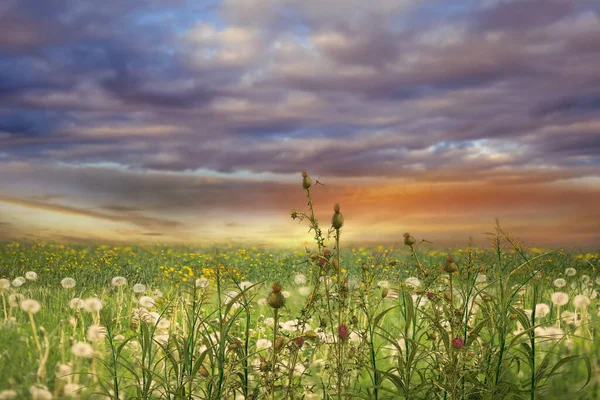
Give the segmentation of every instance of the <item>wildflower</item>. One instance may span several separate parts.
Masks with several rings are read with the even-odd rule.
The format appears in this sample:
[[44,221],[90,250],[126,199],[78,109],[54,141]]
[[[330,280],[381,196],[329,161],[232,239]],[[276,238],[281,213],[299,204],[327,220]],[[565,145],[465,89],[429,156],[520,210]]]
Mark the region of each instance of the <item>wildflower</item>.
[[38,275],[36,272],[32,271],[29,271],[25,273],[25,277],[27,280],[34,281],[38,279]]
[[107,331],[105,327],[98,325],[91,325],[87,330],[87,339],[92,342],[100,341],[104,339],[107,335]]
[[116,287],[119,287],[127,285],[127,280],[126,278],[121,276],[117,276],[112,279],[111,284]]
[[138,302],[141,307],[148,308],[153,308],[155,305],[155,301],[152,297],[148,296],[143,296],[139,298]]
[[92,357],[94,352],[92,347],[89,343],[85,342],[77,342],[72,345],[72,346],[71,350],[74,356],[82,358],[90,358]]
[[64,395],[71,398],[79,398],[80,395],[84,387],[83,385],[75,383],[66,383],[63,389],[64,391]]
[[553,283],[556,288],[561,288],[565,286],[566,286],[566,280],[562,278],[557,278],[559,279],[555,279]]
[[0,280],[0,290],[6,290],[10,288],[11,282],[7,279],[3,278],[1,279]]
[[407,232],[403,235],[404,239],[404,244],[407,246],[413,246],[416,242],[415,238],[410,235],[411,234]]
[[99,298],[95,297],[91,297],[84,300],[84,302],[83,309],[88,312],[92,313],[94,312],[98,312],[103,308],[103,304],[101,300]]
[[303,285],[305,284],[307,280],[305,275],[301,274],[298,274],[294,276],[294,280],[295,284],[299,285]]
[[163,293],[162,291],[158,289],[154,289],[152,292],[152,295],[155,297],[161,298],[163,297]]
[[73,278],[67,277],[61,280],[61,286],[65,289],[70,289],[75,287],[76,286],[76,282]]
[[0,400],[7,400],[14,399],[16,398],[18,394],[15,390],[9,389],[8,390],[4,390],[0,391]]
[[332,227],[337,230],[339,230],[342,228],[344,221],[342,214],[340,212],[340,208],[339,203],[336,203],[334,207],[334,213],[332,217]]
[[349,332],[347,326],[344,324],[342,324],[338,326],[338,334],[340,339],[344,341],[349,339]]
[[201,288],[205,288],[209,286],[209,281],[205,278],[197,278],[195,282],[195,286]]
[[446,262],[444,267],[444,271],[450,274],[454,273],[458,271],[458,268],[452,256],[448,256],[446,259]]
[[303,346],[304,342],[304,338],[301,336],[299,336],[294,339],[294,344],[299,348]]
[[168,333],[160,333],[162,334],[155,335],[154,338],[155,341],[160,344],[165,345],[168,343],[169,335]]
[[37,384],[39,385],[30,386],[30,391],[31,399],[34,400],[52,400],[53,396],[51,392],[49,391],[48,390],[46,386]]
[[160,318],[157,323],[157,328],[160,329],[165,330],[169,328],[170,326],[170,320],[165,318]]
[[19,307],[19,305],[25,298],[25,296],[23,294],[19,293],[14,293],[9,295],[9,303],[10,307],[14,308]]
[[20,304],[21,309],[25,312],[28,313],[35,314],[40,311],[41,307],[39,302],[35,300],[31,299],[25,299],[27,300],[23,300]]
[[536,316],[540,318],[542,318],[549,314],[550,310],[550,308],[547,304],[543,303],[540,303],[536,304]]
[[12,282],[13,287],[19,287],[23,285],[26,281],[26,279],[22,277],[18,276],[20,277],[15,278]]
[[56,377],[64,380],[68,380],[70,375],[72,374],[72,367],[68,364],[61,363],[56,365]]
[[561,292],[556,292],[552,294],[551,298],[553,303],[558,306],[562,306],[567,304],[569,300],[569,297],[567,293]]
[[266,339],[258,339],[256,343],[256,345],[257,349],[261,350],[262,349],[267,349],[271,347],[272,346],[272,342],[270,340]]
[[135,283],[132,288],[133,292],[137,294],[141,294],[146,293],[147,289],[146,285],[139,283]]
[[74,310],[79,311],[77,310],[83,309],[85,302],[84,304],[84,300],[76,297],[76,298],[71,299],[69,303],[69,307]]
[[459,349],[463,347],[464,347],[465,344],[463,339],[461,338],[453,338],[451,342],[452,347]]
[[298,293],[302,296],[306,296],[310,295],[311,292],[311,288],[306,286],[305,286],[298,288]]
[[311,187],[312,183],[312,182],[306,171],[303,171],[302,174],[303,179],[302,182],[303,189],[307,190]]
[[584,284],[588,284],[590,282],[591,278],[587,275],[582,275],[580,279],[581,279],[581,280]]
[[427,292],[427,294],[426,295],[429,300],[433,299],[435,297],[435,293],[431,292]]
[[421,282],[418,278],[414,277],[410,277],[405,280],[405,282],[406,286],[410,289],[415,289],[421,286]]
[[575,268],[570,267],[565,269],[565,275],[570,277],[576,275],[577,272]]
[[587,308],[590,304],[590,299],[588,296],[584,295],[578,295],[574,297],[573,303],[576,309],[580,309]]
[[281,285],[278,283],[273,283],[272,287],[272,291],[267,298],[267,302],[269,306],[275,309],[279,309],[280,308],[285,304],[285,298],[281,292]]

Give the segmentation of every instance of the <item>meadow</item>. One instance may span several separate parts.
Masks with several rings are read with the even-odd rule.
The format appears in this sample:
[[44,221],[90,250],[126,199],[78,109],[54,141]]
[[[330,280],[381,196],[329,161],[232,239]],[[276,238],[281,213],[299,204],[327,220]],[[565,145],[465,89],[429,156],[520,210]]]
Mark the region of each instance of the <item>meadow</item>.
[[600,399],[600,343],[597,338],[600,327],[598,253],[527,247],[496,225],[486,248],[436,249],[420,240],[418,232],[405,233],[394,246],[345,247],[343,237],[343,210],[336,204],[330,217],[320,222],[314,214],[311,179],[305,173],[301,184],[307,199],[307,209],[291,211],[292,223],[305,223],[315,243],[305,248],[281,249],[222,247],[75,245],[15,242],[0,245],[0,399],[460,399]]

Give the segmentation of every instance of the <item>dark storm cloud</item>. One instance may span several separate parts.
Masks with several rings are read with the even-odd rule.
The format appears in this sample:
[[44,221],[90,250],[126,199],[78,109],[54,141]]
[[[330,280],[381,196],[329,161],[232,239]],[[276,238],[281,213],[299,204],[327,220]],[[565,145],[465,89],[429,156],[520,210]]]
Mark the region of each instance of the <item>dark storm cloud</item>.
[[[113,163],[123,168],[171,171],[210,170],[226,173],[244,171],[289,174],[310,167],[322,175],[410,177],[427,180],[461,179],[511,181],[542,175],[550,180],[590,175],[596,176],[598,123],[600,119],[600,80],[596,67],[600,62],[600,17],[595,2],[567,0],[526,0],[470,2],[452,8],[447,2],[334,0],[245,1],[231,0],[200,5],[185,1],[112,0],[100,3],[70,0],[55,4],[33,0],[10,2],[0,7],[0,160],[15,162],[37,161],[32,165]],[[103,203],[106,212],[119,212],[118,208],[139,206]],[[134,192],[142,183],[132,180],[124,190]]]

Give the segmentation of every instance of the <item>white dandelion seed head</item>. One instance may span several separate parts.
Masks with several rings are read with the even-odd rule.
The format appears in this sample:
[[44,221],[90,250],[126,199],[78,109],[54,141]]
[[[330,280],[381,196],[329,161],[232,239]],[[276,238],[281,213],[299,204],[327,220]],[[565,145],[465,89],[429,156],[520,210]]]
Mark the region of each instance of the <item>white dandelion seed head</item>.
[[0,400],[9,400],[14,399],[16,398],[18,394],[15,390],[9,389],[5,390],[0,391]]
[[295,331],[297,328],[297,322],[294,320],[289,320],[282,323],[281,324],[281,330],[291,332],[291,331]]
[[557,278],[559,279],[555,279],[553,283],[556,288],[561,288],[565,286],[566,286],[566,280],[562,278]]
[[68,380],[73,371],[71,365],[63,363],[59,363],[56,367],[56,374],[55,372],[56,377],[64,380]]
[[31,396],[31,400],[52,400],[53,396],[46,386],[37,384],[39,385],[37,385],[31,386],[29,391]]
[[298,293],[302,296],[306,297],[306,296],[310,295],[310,294],[312,290],[311,288],[306,286],[301,286],[303,287],[298,288]]
[[23,311],[27,313],[35,314],[40,311],[41,307],[40,303],[37,301],[33,299],[26,299],[22,301],[21,300],[20,306]]
[[478,274],[476,278],[476,283],[483,283],[487,282],[487,275],[483,274]]
[[83,309],[86,311],[91,313],[98,312],[103,308],[103,303],[99,298],[95,297],[91,297],[84,300],[84,304]]
[[257,302],[259,306],[263,306],[267,304],[267,299],[265,298],[259,298]]
[[170,325],[171,325],[170,320],[165,318],[162,318],[158,320],[157,324],[157,328],[163,330],[169,329]]
[[164,294],[163,293],[162,291],[158,289],[154,289],[152,292],[152,295],[153,297],[162,298]]
[[25,299],[25,296],[23,294],[19,293],[13,293],[8,296],[10,308],[11,307],[14,308],[19,307],[20,303]]
[[258,339],[256,342],[256,346],[257,350],[259,350],[268,349],[272,347],[272,343],[270,340],[266,339]]
[[162,333],[154,336],[154,340],[158,343],[164,345],[166,345],[168,342],[169,338],[169,334],[167,333]]
[[295,284],[300,285],[304,285],[307,281],[307,279],[305,275],[301,274],[297,274],[294,276],[294,280]]
[[578,295],[574,297],[573,303],[576,309],[581,309],[586,308],[590,305],[590,301],[591,302],[589,297],[585,295]]
[[577,274],[577,270],[574,268],[570,267],[565,269],[565,275],[569,277],[573,276]]
[[98,325],[91,325],[87,330],[87,334],[86,336],[89,341],[93,342],[102,341],[107,335],[107,330],[104,326]]
[[70,289],[75,287],[76,285],[76,280],[70,277],[66,277],[61,280],[61,286],[65,289]]
[[229,304],[233,302],[239,294],[237,291],[232,290],[225,294],[224,304]]
[[20,276],[18,277],[16,277],[12,282],[12,286],[15,287],[19,287],[23,285],[26,281],[26,279]]
[[267,326],[272,326],[274,323],[274,319],[272,317],[268,317],[264,319],[264,324]]
[[72,353],[75,357],[84,358],[92,358],[94,352],[93,348],[89,343],[85,342],[77,342],[73,344],[71,349]]
[[249,281],[242,281],[244,282],[240,282],[239,285],[241,290],[245,290],[249,288],[254,285],[254,283]]
[[380,288],[389,288],[389,282],[386,280],[382,280],[377,283],[377,286]]
[[587,275],[582,275],[580,278],[580,279],[584,284],[588,284],[591,280],[591,278]]
[[536,317],[542,318],[548,315],[550,311],[550,307],[547,304],[543,303],[539,303],[537,304],[536,305]]
[[421,282],[418,278],[414,277],[410,277],[405,280],[405,282],[406,286],[410,289],[415,289],[421,286]]
[[0,290],[6,290],[10,288],[11,284],[10,280],[3,278],[1,279],[0,280]]
[[132,315],[131,316],[131,320],[134,325],[138,325],[141,323],[139,322],[151,323],[153,319],[152,315],[144,308],[133,308],[131,311]]
[[596,277],[595,282],[597,285],[600,285],[600,275]]
[[118,335],[115,335],[113,339],[117,341],[120,341],[125,340],[125,336],[121,334],[116,334]]
[[63,391],[65,396],[69,398],[79,398],[84,388],[84,386],[80,384],[74,383],[68,383],[64,385]]
[[38,275],[36,272],[32,271],[28,271],[25,273],[25,277],[27,280],[34,281],[38,279]]
[[142,307],[147,308],[151,308],[155,307],[156,304],[154,299],[152,297],[148,296],[143,296],[139,298],[138,302],[141,308]]
[[111,284],[116,287],[118,287],[127,285],[127,280],[126,278],[121,276],[117,276],[117,277],[112,278]]
[[291,296],[291,292],[287,291],[281,291],[281,292],[284,297],[285,298],[289,298]]
[[556,292],[551,295],[551,299],[553,303],[554,304],[558,306],[562,306],[566,305],[569,301],[569,297],[567,293],[561,292]]
[[69,305],[70,308],[77,311],[83,309],[85,303],[83,299],[77,297],[70,300]]
[[199,288],[205,288],[209,286],[209,282],[208,279],[204,278],[197,278],[195,282],[195,286]]
[[139,283],[137,283],[133,285],[132,289],[134,293],[138,294],[142,294],[146,293],[147,289],[146,285]]

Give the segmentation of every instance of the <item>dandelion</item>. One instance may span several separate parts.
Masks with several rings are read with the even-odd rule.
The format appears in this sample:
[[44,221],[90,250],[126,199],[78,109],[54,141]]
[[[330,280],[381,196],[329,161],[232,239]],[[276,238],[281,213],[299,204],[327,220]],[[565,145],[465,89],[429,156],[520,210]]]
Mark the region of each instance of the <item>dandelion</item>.
[[70,308],[76,311],[83,309],[85,303],[83,299],[77,297],[70,300],[69,305]]
[[146,293],[147,289],[146,285],[140,283],[136,283],[132,288],[133,292],[137,294],[141,294]]
[[95,297],[91,297],[84,300],[84,302],[83,309],[88,312],[93,313],[98,312],[103,308],[103,304],[102,302],[99,298]]
[[18,276],[20,277],[15,278],[12,282],[12,286],[15,287],[19,287],[23,285],[26,281],[26,279],[22,277]]
[[197,278],[195,282],[195,286],[201,288],[205,288],[209,286],[209,281],[205,278]]
[[566,280],[562,278],[557,278],[559,279],[555,279],[553,283],[556,288],[561,288],[565,286],[566,286]]
[[259,306],[263,306],[267,304],[267,299],[265,298],[262,298],[258,299],[257,303]]
[[59,363],[61,364],[57,364],[56,369],[56,374],[55,372],[56,377],[65,380],[67,380],[72,373],[72,368],[69,364]]
[[161,298],[163,297],[163,293],[162,291],[158,289],[154,289],[152,293],[152,296],[156,297]]
[[11,284],[11,282],[7,279],[4,278],[0,279],[0,290],[6,290],[10,288]]
[[580,279],[583,283],[587,285],[590,282],[591,278],[587,275],[582,275],[580,278]]
[[377,286],[380,288],[389,288],[389,282],[385,280],[384,280],[377,282]]
[[566,276],[570,277],[576,275],[577,271],[575,268],[569,267],[570,268],[566,268],[565,273]]
[[240,288],[242,291],[247,289],[253,286],[255,284],[252,282],[248,281],[244,281],[239,284]]
[[76,280],[70,277],[65,277],[65,278],[61,280],[61,286],[65,289],[71,289],[75,287],[76,285]]
[[27,280],[34,281],[38,279],[38,275],[36,272],[32,271],[29,271],[25,273],[25,277]]
[[92,357],[94,352],[93,348],[89,343],[85,342],[77,342],[72,345],[71,351],[75,357],[84,358],[88,358],[88,359]]
[[91,325],[87,330],[87,334],[86,336],[89,341],[94,342],[100,341],[104,339],[107,335],[107,331],[105,327],[100,325]]
[[30,391],[31,399],[34,400],[52,400],[53,396],[51,392],[49,391],[48,390],[46,386],[42,385],[35,385],[30,387]]
[[111,284],[116,287],[119,287],[127,285],[127,279],[121,276],[117,276],[112,279]]
[[165,330],[169,328],[170,326],[170,320],[165,318],[162,318],[158,320],[157,324],[157,328],[163,330]]
[[588,296],[584,295],[578,295],[574,297],[573,303],[576,309],[583,309],[587,308],[590,304],[590,299]]
[[303,285],[306,284],[307,280],[306,276],[302,274],[297,274],[294,276],[294,280],[295,284],[299,285]]
[[310,295],[310,294],[312,290],[311,288],[306,286],[303,286],[298,289],[298,293],[302,296],[306,297],[306,296]]
[[156,336],[155,334],[154,339],[158,344],[165,345],[168,343],[169,338],[169,334],[167,333],[162,333],[157,335]]
[[272,346],[272,342],[270,340],[266,339],[258,339],[256,343],[256,346],[257,350],[261,350],[270,348]]
[[549,314],[550,310],[550,308],[547,304],[543,303],[539,303],[537,304],[536,305],[536,317],[542,318]]
[[12,293],[14,294],[10,294],[8,298],[10,307],[14,308],[19,307],[20,303],[25,299],[25,296],[23,294],[19,293]]
[[600,275],[596,277],[595,282],[597,285],[600,285]]
[[236,301],[239,294],[237,291],[228,291],[230,292],[226,293],[224,301],[225,304],[229,304],[233,302],[235,299]]
[[418,278],[414,277],[410,277],[405,280],[405,282],[406,286],[410,289],[415,289],[421,286],[421,282]]
[[40,303],[37,301],[33,299],[25,299],[27,300],[23,300],[20,304],[21,309],[26,313],[35,314],[40,311],[41,307]]
[[71,398],[77,398],[80,396],[81,392],[84,388],[84,386],[80,384],[74,383],[66,383],[63,389],[64,393],[65,396]]
[[556,292],[552,294],[551,298],[553,303],[558,306],[562,306],[567,304],[569,300],[569,297],[567,293],[561,292]]
[[151,308],[155,307],[155,301],[152,297],[148,296],[142,296],[138,301],[139,305],[142,307],[147,308]]
[[11,389],[7,389],[9,390],[4,390],[0,391],[0,400],[6,400],[15,399],[17,396],[18,395],[16,391]]

